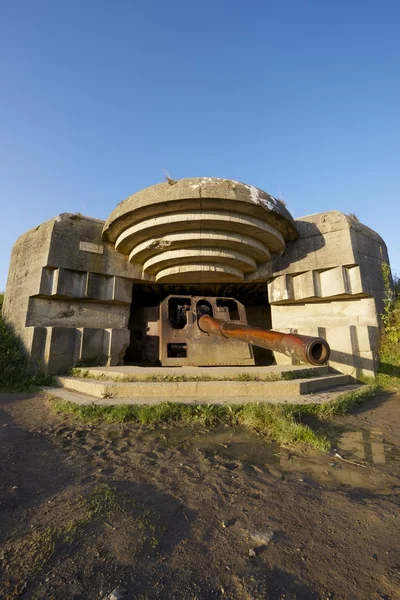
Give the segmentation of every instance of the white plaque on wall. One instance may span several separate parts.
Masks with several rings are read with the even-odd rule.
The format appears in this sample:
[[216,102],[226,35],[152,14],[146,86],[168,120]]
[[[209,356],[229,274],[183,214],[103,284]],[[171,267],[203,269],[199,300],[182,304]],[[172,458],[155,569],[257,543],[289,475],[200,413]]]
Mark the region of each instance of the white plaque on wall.
[[99,254],[103,254],[104,249],[102,245],[100,245],[84,241],[80,241],[79,245],[79,249],[82,251],[94,253]]

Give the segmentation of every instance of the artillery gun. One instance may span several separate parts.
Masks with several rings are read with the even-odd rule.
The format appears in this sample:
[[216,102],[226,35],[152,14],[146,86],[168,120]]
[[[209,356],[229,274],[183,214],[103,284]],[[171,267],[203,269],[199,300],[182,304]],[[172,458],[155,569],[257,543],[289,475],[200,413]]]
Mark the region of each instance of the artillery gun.
[[169,295],[160,305],[160,361],[163,366],[193,365],[202,366],[216,366],[255,365],[255,360],[252,346],[256,346],[284,354],[293,358],[295,362],[302,362],[320,366],[329,360],[330,350],[328,343],[323,338],[274,331],[248,325],[245,307],[237,299],[229,298]]

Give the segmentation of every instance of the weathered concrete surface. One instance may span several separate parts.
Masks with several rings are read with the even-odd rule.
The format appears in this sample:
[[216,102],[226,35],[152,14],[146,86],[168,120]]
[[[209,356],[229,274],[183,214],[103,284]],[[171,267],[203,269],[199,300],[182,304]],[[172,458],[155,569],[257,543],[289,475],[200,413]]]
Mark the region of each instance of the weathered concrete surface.
[[241,375],[261,378],[267,378],[275,375],[280,376],[290,372],[299,372],[304,373],[304,377],[315,375],[324,375],[330,373],[330,368],[327,366],[293,365],[289,366],[281,365],[273,365],[269,366],[239,366],[195,367],[191,366],[173,367],[153,367],[131,366],[93,367],[83,370],[93,377],[104,377],[108,379],[116,379],[129,376],[141,379],[152,377],[191,377],[230,378],[234,379]]
[[297,235],[292,216],[281,202],[259,188],[231,180],[216,178],[203,177],[182,179],[171,185],[168,181],[137,192],[120,203],[110,215],[105,224],[103,235],[105,241],[115,242],[117,238],[126,228],[127,224],[132,224],[153,216],[199,208],[199,203],[203,209],[212,208],[227,211],[231,210],[263,219],[264,221],[266,211],[271,212],[270,216],[271,222],[282,234],[286,239],[296,239]]
[[[339,386],[327,391],[321,391],[311,394],[287,396],[258,397],[248,396],[240,397],[200,396],[179,398],[179,403],[188,404],[215,404],[240,405],[252,403],[281,404],[307,405],[308,404],[323,404],[332,402],[340,396],[345,393],[354,391],[363,387],[363,384],[348,384]],[[63,388],[46,388],[46,392],[60,399],[82,405],[89,405],[94,403],[101,406],[140,405],[155,405],[166,400],[163,398],[144,397],[122,398],[97,398],[87,394]]]
[[273,257],[273,269],[274,279],[269,288],[270,303],[302,301],[306,298],[310,301],[326,298],[336,298],[366,295],[383,297],[383,283],[381,269],[382,262],[389,262],[386,245],[377,233],[352,218],[337,211],[307,216],[296,220],[299,237],[295,242],[288,243],[282,255]]
[[27,351],[33,354],[34,360],[36,352],[40,355],[44,352],[44,346],[43,335],[35,335],[34,329],[26,326],[26,320],[30,295],[39,294],[40,287],[42,266],[47,264],[51,238],[51,234],[54,224],[53,219],[27,232],[20,237],[15,244],[12,251],[9,272],[3,306],[2,313],[4,320],[11,325],[15,333],[21,340]]
[[[122,256],[114,251],[113,245],[103,243],[101,237],[103,221],[65,213],[22,235],[14,245],[3,308],[3,316],[21,339],[37,368],[49,373],[65,371],[81,360],[87,360],[93,356],[109,364],[118,364],[129,342],[128,322],[132,291],[132,280],[141,277],[141,273]],[[91,332],[96,329],[95,344]]]
[[[327,340],[331,348],[331,355],[329,363],[332,367],[340,371],[356,377],[362,374],[369,376],[373,376],[376,366],[376,356],[378,344],[379,330],[375,303],[373,298],[363,298],[356,301],[350,301],[342,300],[334,302],[324,302],[309,304],[277,305],[272,307],[272,315],[274,327],[277,331],[298,332],[306,335],[319,336]],[[279,364],[290,364],[292,359],[276,353],[275,358]]]
[[[373,377],[376,367],[379,333],[379,316],[383,309],[384,287],[381,263],[389,261],[386,245],[378,234],[351,217],[337,211],[302,217],[296,221],[299,239],[288,244],[284,253],[273,258],[274,279],[269,283],[268,292],[271,308],[272,328],[281,331],[323,336],[331,346],[331,365],[341,371],[357,377],[362,374]],[[291,360],[284,356],[275,354],[276,362],[287,365]]]
[[[249,276],[253,280],[271,274],[270,254],[285,250],[285,241],[295,239],[297,235],[293,219],[282,203],[265,192],[254,187],[234,181],[214,178],[194,178],[180,180],[174,184],[166,183],[150,187],[135,194],[119,204],[111,214],[104,227],[103,240],[113,242],[118,252],[129,255],[129,260],[142,268],[147,277],[154,276],[156,282],[174,283],[191,282],[246,281]],[[238,248],[238,242],[242,235],[244,239]]]
[[91,395],[98,398],[114,397],[119,398],[161,398],[165,401],[199,397],[215,397],[235,399],[237,397],[273,398],[309,394],[316,391],[350,383],[350,379],[348,375],[327,374],[316,378],[300,379],[290,381],[240,381],[236,380],[228,381],[191,381],[145,382],[137,381],[133,382],[96,380],[87,378],[69,377],[57,377],[57,383],[61,387]]

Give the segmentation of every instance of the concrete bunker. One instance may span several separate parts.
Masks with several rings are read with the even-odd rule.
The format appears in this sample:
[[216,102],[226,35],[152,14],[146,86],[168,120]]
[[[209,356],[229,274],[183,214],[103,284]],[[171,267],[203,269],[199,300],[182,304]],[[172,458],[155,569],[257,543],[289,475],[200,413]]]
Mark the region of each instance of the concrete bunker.
[[[171,305],[171,313],[183,310],[188,297],[214,298],[234,322],[233,314],[240,304],[244,306],[247,321],[251,326],[326,339],[331,348],[330,365],[343,373],[372,375],[375,371],[377,344],[384,291],[381,267],[388,259],[386,247],[379,235],[353,218],[336,211],[314,214],[294,220],[281,201],[254,186],[219,178],[191,178],[162,183],[137,192],[119,204],[105,221],[66,212],[22,235],[13,248],[3,310],[4,317],[21,339],[34,364],[47,373],[65,372],[75,365],[96,364],[154,364],[161,360],[159,306],[170,295],[184,300]],[[292,357],[251,346],[255,364],[292,364]],[[170,359],[184,359],[185,347],[169,347]]]

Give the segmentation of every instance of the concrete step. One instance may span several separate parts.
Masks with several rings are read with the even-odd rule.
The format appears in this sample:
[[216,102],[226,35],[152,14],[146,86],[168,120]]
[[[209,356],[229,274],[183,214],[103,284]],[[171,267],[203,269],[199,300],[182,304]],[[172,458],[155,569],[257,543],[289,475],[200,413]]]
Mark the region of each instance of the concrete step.
[[328,374],[333,372],[329,366],[293,365],[273,365],[269,366],[244,366],[192,367],[188,366],[178,367],[153,367],[131,366],[98,367],[84,368],[79,369],[86,377],[113,380],[120,380],[126,378],[134,378],[138,380],[147,381],[152,377],[160,379],[176,377],[181,378],[186,377],[190,378],[195,377],[199,379],[203,377],[217,379],[226,378],[234,380],[243,375],[260,378],[271,378],[271,376],[284,376],[288,373],[293,373],[295,377],[306,378]]
[[225,398],[231,401],[238,397],[252,397],[263,400],[309,394],[336,386],[349,384],[352,380],[348,375],[336,374],[328,374],[318,377],[290,380],[268,381],[241,381],[237,380],[225,381],[139,381],[129,382],[62,376],[56,378],[58,386],[70,390],[89,395],[95,398],[108,398],[131,399],[154,398],[160,401],[175,400],[180,402],[186,398]]
[[[311,394],[268,398],[255,396],[247,396],[243,397],[239,396],[228,398],[211,396],[203,397],[199,396],[193,397],[187,396],[177,399],[178,403],[191,404],[227,404],[231,405],[236,404],[240,405],[261,402],[271,404],[296,404],[301,405],[314,404],[323,404],[331,402],[344,393],[352,392],[362,387],[364,384],[355,384],[350,384],[332,387],[326,390]],[[82,393],[64,388],[46,388],[46,392],[53,396],[63,400],[75,403],[81,405],[89,405],[94,403],[101,406],[134,405],[155,405],[167,400],[166,398],[149,398],[145,397],[137,398],[98,398]]]

